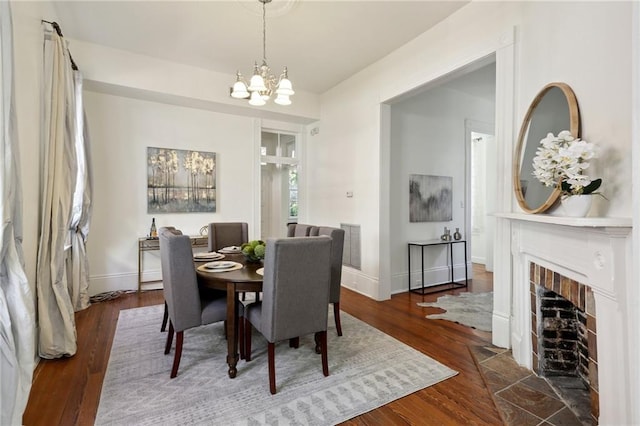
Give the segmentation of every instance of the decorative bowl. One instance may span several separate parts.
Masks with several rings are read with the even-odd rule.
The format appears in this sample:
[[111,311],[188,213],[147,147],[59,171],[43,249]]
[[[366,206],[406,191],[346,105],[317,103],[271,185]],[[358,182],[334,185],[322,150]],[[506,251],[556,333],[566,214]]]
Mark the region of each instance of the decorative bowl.
[[257,263],[264,259],[266,247],[264,241],[260,240],[253,240],[243,244],[242,243],[241,250],[247,262]]

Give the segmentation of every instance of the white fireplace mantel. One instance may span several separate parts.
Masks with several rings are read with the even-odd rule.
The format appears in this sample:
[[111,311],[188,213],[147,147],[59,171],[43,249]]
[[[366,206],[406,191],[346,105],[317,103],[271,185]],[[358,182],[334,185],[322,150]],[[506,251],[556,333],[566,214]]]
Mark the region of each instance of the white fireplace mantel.
[[[632,218],[574,218],[545,215],[533,215],[513,213],[495,215],[510,225],[510,274],[501,274],[500,281],[494,284],[494,342],[510,342],[516,362],[528,368],[532,369],[531,314],[531,300],[529,290],[529,263],[534,262],[592,288],[595,300],[598,336],[597,352],[600,407],[600,424],[632,424],[639,419],[633,419],[633,406],[639,396],[633,394],[635,387],[631,385],[630,372],[635,370],[640,344],[633,329],[637,314],[634,307],[638,303],[632,299],[638,294],[631,286],[632,249],[631,238]],[[504,327],[506,314],[510,312],[509,325]],[[508,261],[505,249],[501,261]]]
[[569,217],[540,214],[508,213],[498,213],[494,216],[517,221],[532,222],[568,226],[590,228],[629,228],[633,225],[631,218],[623,217],[624,218],[604,217]]

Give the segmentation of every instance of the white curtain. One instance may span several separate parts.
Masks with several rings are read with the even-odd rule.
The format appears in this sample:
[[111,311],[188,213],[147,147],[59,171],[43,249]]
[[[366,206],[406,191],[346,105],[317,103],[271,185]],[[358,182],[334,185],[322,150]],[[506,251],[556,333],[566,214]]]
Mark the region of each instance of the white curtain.
[[89,305],[89,296],[88,292],[89,282],[89,268],[86,250],[86,242],[89,234],[91,211],[92,181],[89,146],[89,138],[83,104],[82,94],[83,82],[82,74],[77,69],[74,73],[75,113],[75,143],[78,172],[73,198],[71,228],[71,255],[67,259],[71,273],[71,293],[73,306],[75,311],[86,309]]
[[0,425],[20,425],[30,390],[35,360],[35,315],[34,300],[24,270],[24,263],[22,255],[22,198],[19,174],[19,157],[15,115],[13,81],[13,55],[12,26],[10,8],[8,1],[0,1],[0,59],[1,63],[0,110],[0,185],[2,193],[0,200],[0,208],[2,215],[0,246]]
[[42,142],[41,219],[36,280],[39,322],[39,355],[44,358],[54,358],[74,355],[77,348],[74,311],[86,308],[89,304],[88,295],[88,269],[85,246],[89,225],[91,184],[89,169],[86,125],[82,109],[82,79],[80,73],[72,69],[70,55],[63,38],[53,31],[45,31],[44,62]]

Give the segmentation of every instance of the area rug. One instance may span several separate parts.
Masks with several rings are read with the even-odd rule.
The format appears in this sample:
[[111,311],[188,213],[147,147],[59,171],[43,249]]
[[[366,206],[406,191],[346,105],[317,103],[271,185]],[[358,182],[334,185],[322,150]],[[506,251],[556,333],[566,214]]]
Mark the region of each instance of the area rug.
[[430,302],[418,303],[418,306],[427,307],[438,307],[447,311],[444,313],[426,315],[427,319],[443,319],[455,322],[484,331],[492,331],[493,292],[477,293],[471,293],[465,292],[458,295],[447,295],[439,297],[436,302]]
[[188,425],[201,424],[240,425],[278,424],[330,425],[344,421],[451,377],[458,373],[342,311],[343,337],[337,337],[332,320],[328,335],[328,352],[330,376],[323,377],[320,356],[314,353],[313,336],[301,337],[299,349],[289,348],[287,341],[276,346],[276,365],[277,395],[269,394],[266,342],[260,334],[253,334],[252,362],[239,361],[237,378],[231,379],[227,376],[226,347],[222,324],[214,324],[185,331],[183,354],[177,378],[169,378],[174,353],[163,355],[166,333],[159,332],[163,306],[158,306],[121,310],[104,381],[95,425]]

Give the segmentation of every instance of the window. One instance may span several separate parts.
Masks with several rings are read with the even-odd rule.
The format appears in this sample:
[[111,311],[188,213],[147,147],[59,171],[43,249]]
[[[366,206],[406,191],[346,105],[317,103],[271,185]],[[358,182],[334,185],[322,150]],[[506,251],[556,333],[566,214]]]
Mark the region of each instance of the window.
[[289,170],[289,221],[292,222],[297,220],[298,214],[298,171],[297,167],[291,167]]

